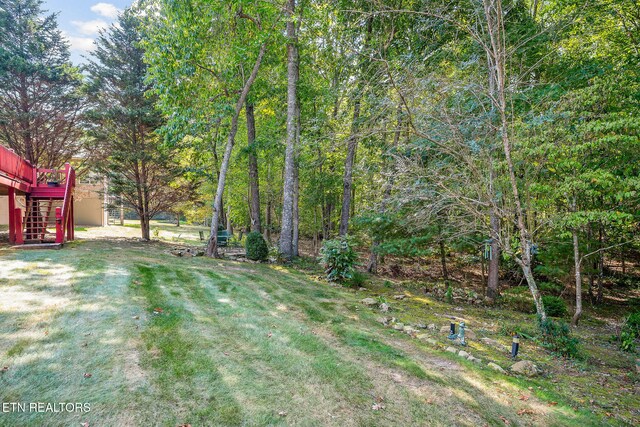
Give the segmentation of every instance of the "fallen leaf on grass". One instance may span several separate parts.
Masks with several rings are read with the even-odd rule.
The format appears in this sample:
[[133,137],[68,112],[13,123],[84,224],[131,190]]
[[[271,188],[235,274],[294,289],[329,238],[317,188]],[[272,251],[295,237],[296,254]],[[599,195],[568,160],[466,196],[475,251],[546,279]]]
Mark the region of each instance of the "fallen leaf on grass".
[[229,356],[229,352],[224,352],[222,353],[226,356]]
[[523,401],[527,401],[529,400],[529,396],[528,396],[521,394],[518,398],[518,399]]
[[270,331],[267,335],[268,338],[271,338],[272,337],[272,333]]
[[131,317],[136,320],[139,320],[140,318],[140,316],[138,315]]
[[287,412],[285,411],[281,411],[277,414],[282,417],[286,417],[287,416]]
[[504,423],[506,425],[510,425],[510,421],[503,416],[500,416],[500,418]]
[[372,410],[376,410],[374,411],[380,410],[385,408],[386,407],[382,404],[380,403],[376,403],[372,405]]
[[522,409],[517,412],[518,415],[530,414],[534,414],[534,411],[530,409]]
[[431,399],[427,399],[424,401],[428,404],[433,404],[433,400]]
[[555,406],[558,405],[558,402],[552,401],[547,403],[549,404],[547,405],[551,406]]
[[161,314],[163,311],[163,309],[158,307],[153,310],[154,315],[155,314]]
[[89,423],[87,422],[83,422],[82,424],[81,422],[81,427],[89,427]]
[[182,424],[177,427],[191,427],[191,424]]
[[614,415],[614,414],[610,412],[606,412],[605,415],[608,417],[613,417]]
[[0,371],[1,372],[3,373],[8,371],[9,367],[7,366],[5,366],[1,368]]
[[90,373],[84,373],[84,378],[91,378],[92,376],[92,374]]

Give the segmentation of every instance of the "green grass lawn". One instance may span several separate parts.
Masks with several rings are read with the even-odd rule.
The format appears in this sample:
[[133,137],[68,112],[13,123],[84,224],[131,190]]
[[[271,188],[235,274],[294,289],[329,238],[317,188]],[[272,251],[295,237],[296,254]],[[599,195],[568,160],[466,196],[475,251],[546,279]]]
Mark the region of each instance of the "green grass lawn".
[[[575,410],[567,394],[549,378],[527,380],[501,375],[375,322],[379,313],[358,303],[367,294],[334,286],[304,274],[273,265],[239,263],[203,258],[178,258],[167,255],[165,244],[97,240],[67,244],[63,250],[0,251],[0,366],[9,368],[0,375],[0,402],[89,402],[89,413],[0,413],[0,426],[72,426],[87,422],[90,426],[265,425],[406,426],[429,425],[600,425],[614,420],[581,409]],[[401,316],[432,315],[444,307],[418,296],[405,304],[392,302]],[[501,365],[509,365],[504,355],[492,355]],[[472,345],[470,352],[485,351]]]

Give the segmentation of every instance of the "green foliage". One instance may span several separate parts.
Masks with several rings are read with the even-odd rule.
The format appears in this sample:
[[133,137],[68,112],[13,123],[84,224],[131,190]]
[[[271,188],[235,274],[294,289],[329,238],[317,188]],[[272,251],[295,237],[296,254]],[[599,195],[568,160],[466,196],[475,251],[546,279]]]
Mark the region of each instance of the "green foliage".
[[445,301],[450,304],[453,303],[453,290],[451,285],[448,285],[445,295]]
[[518,286],[516,287],[509,288],[503,291],[500,300],[502,304],[514,310],[529,314],[535,313],[535,307],[533,303],[533,299],[527,286]]
[[539,325],[542,335],[542,342],[543,346],[553,352],[553,353],[566,358],[579,359],[583,357],[583,356],[579,348],[579,341],[577,337],[572,336],[568,323],[547,318],[545,321],[539,321]]
[[636,311],[628,316],[625,323],[629,328],[633,330],[637,333],[640,334],[640,311]]
[[251,260],[261,261],[265,261],[268,257],[269,253],[269,249],[266,242],[261,233],[255,231],[247,234],[246,237],[245,247],[246,249],[246,257]]
[[364,287],[367,283],[368,279],[367,275],[363,273],[356,270],[352,274],[352,276],[348,283],[349,283],[349,285],[355,288]]
[[[58,168],[81,152],[83,142],[81,129],[78,125],[78,117],[83,104],[80,88],[82,77],[79,70],[70,63],[69,43],[58,28],[57,14],[43,15],[42,0],[0,0],[0,144],[10,148],[34,165],[49,168]],[[89,150],[82,155],[90,154]]]
[[[552,294],[559,294],[563,289],[563,285],[559,283],[553,282],[539,282],[538,285],[540,291],[545,293]],[[546,301],[545,303],[545,308],[546,306]]]
[[335,281],[342,282],[353,278],[354,270],[357,263],[358,256],[348,238],[343,238],[325,241],[321,249],[321,255],[320,260],[326,274],[326,278],[330,281]]
[[636,346],[636,340],[640,335],[640,310],[627,316],[620,330],[619,336],[613,338],[617,339],[618,343],[620,349],[627,352],[635,352]]
[[[563,317],[567,315],[568,311],[566,302],[561,298],[556,296],[546,295],[542,297],[542,299],[545,309],[547,315],[551,317]],[[532,309],[535,310],[535,307]]]

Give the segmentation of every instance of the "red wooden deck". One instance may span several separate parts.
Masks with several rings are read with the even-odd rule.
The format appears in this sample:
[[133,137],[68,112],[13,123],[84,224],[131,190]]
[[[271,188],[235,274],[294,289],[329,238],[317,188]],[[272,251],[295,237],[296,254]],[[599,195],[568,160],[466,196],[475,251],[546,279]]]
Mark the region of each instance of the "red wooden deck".
[[[0,194],[9,196],[9,236],[10,242],[15,244],[34,243],[44,243],[53,240],[56,244],[61,244],[68,240],[73,240],[74,236],[73,198],[75,186],[75,170],[67,163],[63,170],[55,170],[38,168],[12,151],[0,145]],[[16,195],[25,195],[25,212],[20,208],[16,207]],[[57,184],[49,183],[51,177],[55,177]]]

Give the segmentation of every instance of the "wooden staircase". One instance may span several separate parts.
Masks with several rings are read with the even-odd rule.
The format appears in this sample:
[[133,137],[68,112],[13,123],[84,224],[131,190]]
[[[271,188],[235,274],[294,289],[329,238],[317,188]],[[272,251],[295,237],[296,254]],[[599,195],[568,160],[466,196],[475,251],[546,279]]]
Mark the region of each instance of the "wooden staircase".
[[[74,239],[74,216],[73,207],[74,193],[76,181],[75,171],[68,162],[62,170],[38,168],[9,149],[0,145],[0,194],[8,194],[9,241],[17,245],[32,244],[53,244],[62,245],[65,241]],[[16,195],[24,195],[26,202],[26,208],[24,212],[16,206]]]

